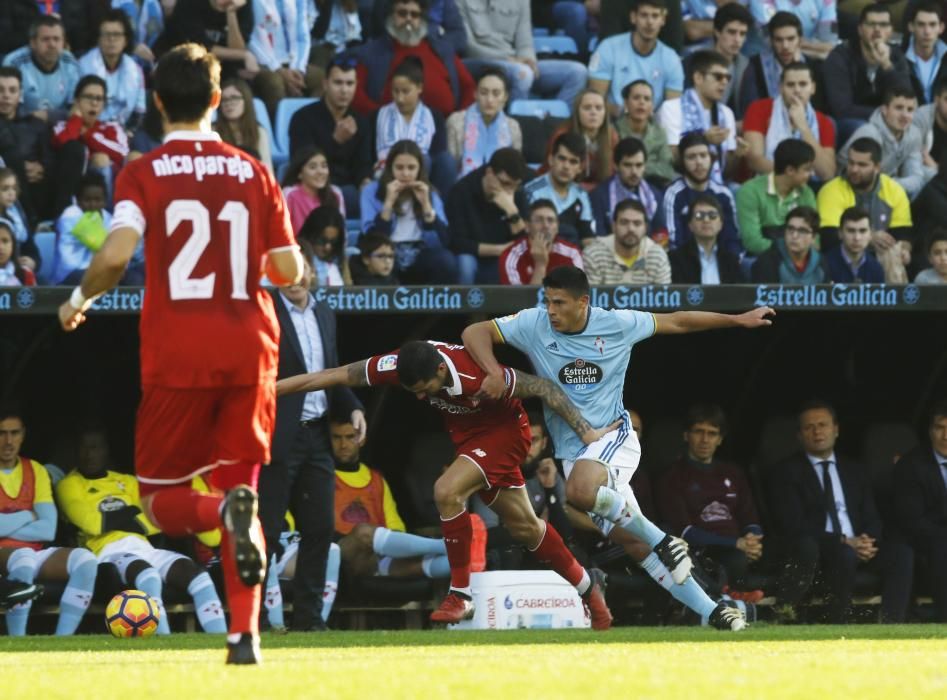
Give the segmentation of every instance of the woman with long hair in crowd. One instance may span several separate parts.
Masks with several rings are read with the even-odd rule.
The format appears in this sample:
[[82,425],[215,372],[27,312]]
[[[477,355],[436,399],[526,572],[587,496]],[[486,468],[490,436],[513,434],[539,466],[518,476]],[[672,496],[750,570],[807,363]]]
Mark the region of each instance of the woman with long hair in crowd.
[[509,88],[505,72],[497,67],[486,67],[478,78],[474,102],[465,110],[455,112],[447,119],[447,131],[448,151],[460,165],[460,176],[465,175],[487,163],[494,152],[500,148],[509,147],[522,151],[522,135],[519,123],[504,113],[509,97]]
[[[551,154],[552,145],[561,134],[568,132],[576,133],[584,139],[586,146],[586,154],[582,169],[576,182],[587,190],[591,190],[613,174],[612,152],[618,141],[617,133],[609,121],[605,99],[600,93],[587,88],[577,96],[574,102],[571,116],[567,124],[556,130],[550,138],[547,159]],[[547,169],[549,165],[544,165],[543,172]]]
[[20,264],[19,245],[14,232],[14,225],[10,221],[0,218],[0,287],[19,286],[34,286],[36,282],[34,273],[28,268],[24,267]]
[[399,278],[407,282],[453,284],[457,278],[457,259],[449,249],[449,235],[442,201],[439,195],[431,185],[424,167],[423,155],[415,141],[403,140],[397,142],[391,147],[380,179],[369,183],[360,191],[361,227],[363,233],[373,228],[388,234],[395,245],[396,262]]
[[314,254],[310,261],[319,286],[331,286],[352,285],[346,250],[346,235],[345,220],[337,208],[325,206],[313,209],[301,226],[297,234],[298,239],[308,242]]
[[273,168],[270,142],[266,132],[257,121],[253,103],[253,95],[248,84],[239,78],[231,78],[224,81],[221,86],[221,101],[213,127],[220,135],[222,140],[243,150],[257,158],[272,172]]
[[281,183],[287,203],[294,232],[299,233],[303,223],[312,211],[323,206],[339,209],[343,220],[346,213],[343,195],[339,188],[330,184],[330,174],[328,161],[322,149],[316,146],[309,146],[301,149],[290,162],[285,172]]

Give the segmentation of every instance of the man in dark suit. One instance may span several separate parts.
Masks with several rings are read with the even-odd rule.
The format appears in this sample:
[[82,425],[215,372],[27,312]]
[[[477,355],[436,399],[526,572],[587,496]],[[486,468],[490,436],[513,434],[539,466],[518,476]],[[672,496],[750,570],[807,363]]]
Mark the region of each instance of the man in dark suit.
[[926,571],[934,601],[935,613],[938,621],[947,622],[947,400],[936,403],[932,412],[929,424],[930,445],[918,446],[903,456],[896,466],[898,476],[893,482],[893,516],[897,529],[909,539],[915,550],[919,562]]
[[[260,514],[268,553],[276,552],[286,510],[292,510],[301,539],[294,582],[294,605],[293,628],[297,630],[325,629],[321,614],[327,556],[334,532],[334,464],[328,432],[329,414],[351,417],[360,443],[364,442],[366,427],[363,407],[349,388],[339,387],[326,391],[291,394],[278,399],[271,463],[260,472]],[[304,275],[299,283],[272,292],[281,331],[279,355],[279,378],[338,366],[335,315],[325,303],[316,303],[310,292],[314,279],[314,274],[304,249],[306,261]]]
[[793,608],[803,597],[817,578],[824,584],[828,605],[827,622],[844,623],[851,602],[857,567],[873,560],[877,556],[881,525],[870,484],[861,465],[835,454],[839,428],[835,409],[829,403],[814,401],[806,404],[799,413],[799,436],[803,450],[781,463],[768,481],[768,497],[775,535],[780,538],[786,559],[778,597],[784,615],[793,616]]
[[668,254],[672,272],[672,284],[737,284],[745,282],[737,255],[718,244],[718,238],[723,226],[723,209],[719,201],[714,195],[707,193],[699,193],[694,198],[687,213],[687,223],[691,234],[683,244]]

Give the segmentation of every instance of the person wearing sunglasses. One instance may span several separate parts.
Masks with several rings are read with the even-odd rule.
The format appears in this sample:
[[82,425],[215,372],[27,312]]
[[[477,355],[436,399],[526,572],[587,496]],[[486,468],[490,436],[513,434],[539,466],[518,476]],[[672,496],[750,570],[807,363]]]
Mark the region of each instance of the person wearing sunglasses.
[[[719,240],[720,245],[739,256],[744,253],[737,224],[735,199],[728,186],[715,182],[711,177],[711,169],[714,159],[710,144],[701,132],[691,132],[682,137],[678,148],[679,152],[678,166],[682,176],[671,183],[665,191],[663,199],[663,218],[667,234],[665,247],[670,250],[680,247],[691,237],[687,217],[691,204],[697,195],[705,192],[713,195],[721,205],[724,213],[722,229]],[[661,239],[665,240],[660,231],[654,231]]]
[[673,284],[738,284],[746,281],[741,271],[739,257],[721,246],[717,243],[723,224],[723,209],[716,197],[707,193],[700,193],[693,200],[689,209],[687,221],[691,236],[685,244],[672,251],[669,256]]
[[682,134],[695,131],[702,133],[708,142],[715,157],[710,176],[721,185],[732,175],[747,149],[746,142],[737,135],[736,122],[733,111],[723,102],[727,88],[732,78],[730,63],[724,56],[714,51],[707,50],[695,53],[691,61],[691,75],[693,87],[689,88],[678,98],[666,100],[657,113],[657,121],[665,130],[672,152],[676,155]]
[[461,60],[456,49],[440,32],[440,27],[428,22],[429,0],[393,0],[385,24],[385,33],[360,46],[351,53],[357,60],[357,88],[353,107],[359,113],[365,115],[375,112],[384,105],[392,101],[392,72],[409,56],[416,56],[425,67],[424,102],[432,110],[447,116],[470,105],[474,99],[475,82]]

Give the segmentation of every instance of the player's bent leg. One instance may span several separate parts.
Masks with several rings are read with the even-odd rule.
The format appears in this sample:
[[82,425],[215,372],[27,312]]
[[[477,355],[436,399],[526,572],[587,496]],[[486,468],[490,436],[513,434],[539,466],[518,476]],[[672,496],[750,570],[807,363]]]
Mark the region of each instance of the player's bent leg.
[[227,664],[260,664],[259,643],[259,614],[262,598],[261,584],[265,578],[265,550],[262,531],[258,518],[258,499],[255,491],[248,484],[257,484],[260,465],[247,462],[236,462],[215,470],[211,474],[209,482],[214,489],[227,492],[221,512],[222,529],[221,560],[231,617],[229,627]]
[[[30,585],[34,583],[38,566],[36,551],[26,547],[13,550],[7,549],[0,552],[6,559],[5,563],[8,579]],[[7,629],[9,636],[25,636],[29,615],[32,605],[32,598],[11,607],[7,610],[5,618]]]
[[451,586],[448,594],[437,610],[431,614],[430,621],[441,623],[455,623],[473,616],[473,605],[469,588],[472,533],[471,519],[466,507],[467,500],[476,491],[489,486],[482,470],[470,459],[462,455],[456,458],[435,484],[434,497],[441,519],[441,526],[451,570]]
[[[625,482],[617,485],[607,466],[595,460],[578,460],[573,466],[567,481],[567,500],[577,499],[574,504],[582,508],[591,501],[592,506],[588,510],[645,541],[669,570],[675,583],[680,584],[686,580],[692,567],[692,563],[687,553],[687,547],[684,541],[666,534],[645,517],[638,506],[628,485],[633,471],[612,468]],[[594,499],[590,498],[594,487],[595,491]]]
[[223,634],[227,631],[223,608],[219,595],[209,574],[198,566],[194,561],[182,555],[178,555],[166,570],[165,579],[167,583],[175,587],[186,591],[193,601],[196,617],[203,630],[208,633]]
[[85,549],[57,548],[41,565],[37,574],[38,580],[66,580],[67,584],[60,600],[60,612],[55,634],[61,636],[74,634],[91,602],[97,573],[98,561],[91,551]]
[[527,546],[537,559],[564,578],[576,588],[588,608],[593,628],[597,630],[605,630],[611,626],[612,616],[604,599],[604,575],[597,571],[594,577],[581,566],[553,526],[540,520],[535,514],[526,494],[525,488],[510,488],[502,490],[491,505],[513,537]]
[[323,604],[321,612],[322,621],[327,623],[338,592],[341,561],[341,550],[340,545],[334,542],[330,544],[327,557],[325,579],[325,585],[323,595]]

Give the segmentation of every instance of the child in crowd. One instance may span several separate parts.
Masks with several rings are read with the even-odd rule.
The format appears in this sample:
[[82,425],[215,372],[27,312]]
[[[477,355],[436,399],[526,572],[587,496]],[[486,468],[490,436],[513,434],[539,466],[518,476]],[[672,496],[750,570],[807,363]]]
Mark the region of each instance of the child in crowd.
[[915,283],[920,285],[947,284],[947,229],[941,228],[935,228],[929,237],[927,243],[927,256],[931,267],[920,272],[915,279]]
[[34,274],[31,270],[20,265],[18,257],[18,242],[15,236],[12,223],[4,219],[0,219],[0,287],[21,286],[34,286],[36,282]]
[[34,273],[36,272],[41,262],[39,252],[34,243],[26,214],[18,200],[20,190],[18,179],[15,172],[9,168],[0,168],[0,218],[5,219],[12,231],[19,253],[16,263]]
[[399,281],[395,272],[395,248],[388,235],[376,229],[372,229],[360,237],[358,244],[360,255],[353,257],[350,263],[353,284],[361,286],[385,286],[398,285]]
[[[103,177],[97,173],[89,173],[82,177],[76,196],[76,203],[66,208],[56,223],[56,252],[53,272],[50,276],[50,283],[56,285],[75,285],[79,284],[94,255],[105,242],[111,225],[112,215],[106,208],[107,190]],[[142,285],[144,280],[144,265],[141,241],[121,283],[127,285]]]
[[413,141],[421,151],[426,169],[430,172],[432,181],[440,191],[446,192],[456,179],[457,163],[447,150],[446,124],[442,115],[434,112],[422,102],[424,71],[419,58],[409,55],[394,70],[391,80],[392,102],[382,107],[376,116],[376,178],[381,177],[392,146],[402,140]]
[[320,286],[338,286],[352,283],[346,253],[345,220],[337,208],[325,206],[313,210],[304,221],[297,235],[300,240],[307,241],[315,253],[310,261],[316,274],[316,283]]
[[315,146],[304,148],[293,157],[283,177],[282,184],[294,232],[298,235],[310,212],[324,205],[337,208],[344,220],[346,212],[341,190],[337,187],[329,184],[330,174],[328,161],[323,151]]

